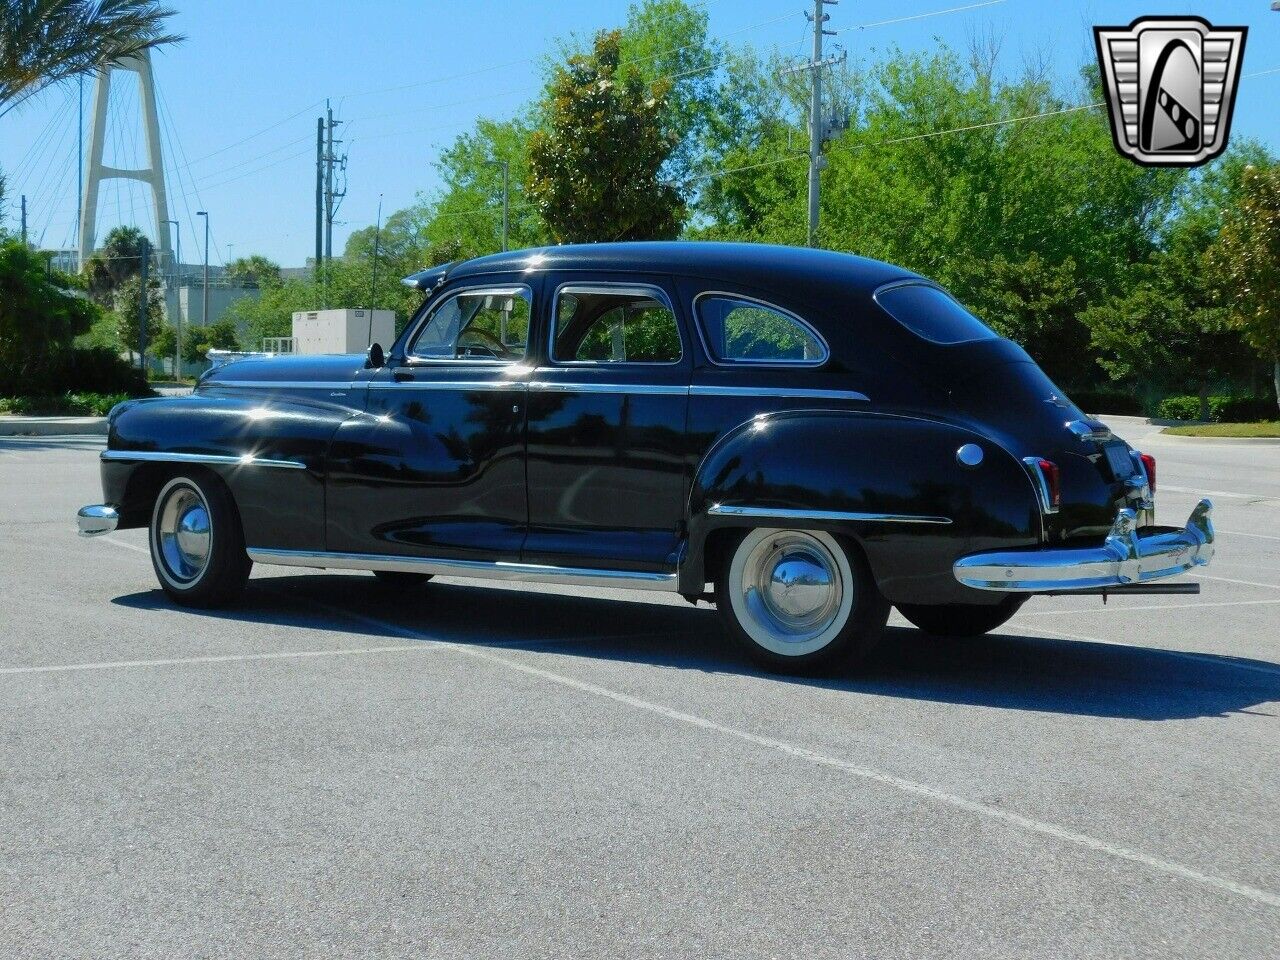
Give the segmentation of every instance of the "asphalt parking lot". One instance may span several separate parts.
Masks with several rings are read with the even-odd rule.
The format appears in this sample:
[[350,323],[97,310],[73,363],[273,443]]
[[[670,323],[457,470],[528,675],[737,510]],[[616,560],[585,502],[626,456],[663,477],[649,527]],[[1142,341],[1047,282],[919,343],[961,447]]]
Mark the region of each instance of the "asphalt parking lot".
[[1181,524],[1201,492],[1214,498],[1219,550],[1199,596],[1035,600],[996,634],[973,640],[930,640],[895,615],[883,650],[859,677],[818,682],[759,675],[731,648],[713,609],[641,594],[439,580],[411,594],[388,594],[368,575],[257,568],[244,606],[212,614],[174,609],[158,591],[140,530],[86,542],[73,533],[75,509],[98,498],[97,438],[0,439],[0,957],[436,957],[1274,957],[1280,924],[1280,445],[1158,440],[1144,424],[1113,419],[1113,428],[1160,460],[1159,519]]

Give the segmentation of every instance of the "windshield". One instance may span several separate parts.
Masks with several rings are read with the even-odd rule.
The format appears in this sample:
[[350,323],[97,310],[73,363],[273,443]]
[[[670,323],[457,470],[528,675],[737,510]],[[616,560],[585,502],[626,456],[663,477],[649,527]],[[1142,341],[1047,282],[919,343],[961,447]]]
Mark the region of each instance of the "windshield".
[[897,321],[918,336],[937,344],[953,344],[990,339],[998,339],[998,335],[949,295],[930,285],[914,283],[889,288],[878,292],[875,297],[877,303]]

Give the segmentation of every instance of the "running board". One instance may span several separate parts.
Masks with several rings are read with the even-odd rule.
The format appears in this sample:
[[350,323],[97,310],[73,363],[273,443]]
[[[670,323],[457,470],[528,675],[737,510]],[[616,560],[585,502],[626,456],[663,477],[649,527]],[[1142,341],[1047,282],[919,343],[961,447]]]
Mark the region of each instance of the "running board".
[[495,562],[420,558],[403,556],[262,548],[247,548],[247,555],[256,563],[313,568],[403,572],[509,581],[517,581],[667,592],[678,592],[677,574],[578,568],[500,561]]

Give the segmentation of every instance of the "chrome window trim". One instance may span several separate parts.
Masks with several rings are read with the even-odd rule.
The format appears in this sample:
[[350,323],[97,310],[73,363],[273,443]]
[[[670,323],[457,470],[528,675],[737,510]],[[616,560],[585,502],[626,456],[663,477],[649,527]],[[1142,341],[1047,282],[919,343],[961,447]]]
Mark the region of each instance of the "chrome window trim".
[[677,574],[565,567],[505,561],[480,561],[337,552],[292,550],[249,547],[246,552],[254,562],[282,565],[340,569],[397,571],[512,581],[522,581],[669,592],[677,592]]
[[[634,367],[643,368],[680,365],[685,360],[686,348],[678,317],[671,300],[663,289],[655,285],[623,283],[612,284],[607,282],[584,283],[566,282],[556,287],[553,297],[550,319],[547,360],[553,367],[583,367],[608,369]],[[555,341],[558,322],[558,311],[561,295],[576,291],[585,293],[633,295],[649,296],[656,292],[658,296],[652,298],[663,302],[671,314],[680,344],[681,352],[679,357],[672,361],[604,361],[582,360],[556,360]]]
[[526,339],[525,352],[522,357],[510,360],[492,359],[469,357],[431,357],[416,355],[413,351],[419,338],[438,310],[458,296],[469,296],[491,294],[495,295],[525,293],[528,297],[530,333],[534,325],[534,292],[529,284],[507,284],[503,285],[482,285],[474,287],[461,287],[448,292],[448,296],[431,305],[409,337],[405,339],[406,346],[404,358],[405,366],[415,366],[421,364],[451,364],[464,363],[503,367],[521,363],[528,359],[530,343]]
[[756,519],[773,519],[793,521],[880,522],[948,525],[953,522],[949,517],[870,512],[832,511],[763,507],[754,507],[714,504],[707,510],[710,516],[742,517]]
[[247,454],[239,456],[172,452],[109,450],[105,450],[99,455],[102,461],[151,462],[169,462],[212,465],[248,466],[285,469],[307,469],[307,464],[298,461],[263,458]]
[[[707,290],[698,293],[693,299],[693,322],[705,354],[711,364],[722,367],[759,366],[788,368],[793,367],[817,367],[826,363],[831,357],[829,343],[812,324],[793,312],[761,299],[747,295],[719,290]],[[813,336],[823,350],[823,358],[816,360],[758,360],[748,359],[726,360],[718,359],[710,347],[698,306],[700,300],[705,297],[717,297],[741,301],[769,309],[797,322]]]

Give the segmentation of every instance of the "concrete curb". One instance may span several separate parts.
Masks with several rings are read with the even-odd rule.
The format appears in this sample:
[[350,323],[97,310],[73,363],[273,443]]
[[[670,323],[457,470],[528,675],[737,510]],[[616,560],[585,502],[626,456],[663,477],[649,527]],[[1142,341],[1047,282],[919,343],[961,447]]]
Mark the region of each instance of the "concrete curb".
[[1156,435],[1162,442],[1185,443],[1192,445],[1217,442],[1237,444],[1280,445],[1280,438],[1272,437],[1230,437],[1208,436],[1187,436],[1170,434],[1162,430]]
[[108,431],[106,417],[89,417],[49,416],[45,417],[0,415],[0,437],[13,436],[57,436],[106,435]]

